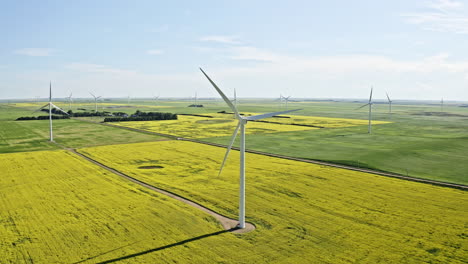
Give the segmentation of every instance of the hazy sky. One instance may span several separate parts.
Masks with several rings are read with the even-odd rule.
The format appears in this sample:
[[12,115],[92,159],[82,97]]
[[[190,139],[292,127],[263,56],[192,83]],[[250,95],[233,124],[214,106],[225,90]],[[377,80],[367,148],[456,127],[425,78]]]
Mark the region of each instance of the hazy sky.
[[0,98],[30,98],[36,96],[47,97],[49,80],[51,79],[55,97],[65,97],[72,91],[74,97],[89,97],[88,91],[107,97],[149,97],[159,94],[163,97],[190,97],[197,91],[199,96],[218,96],[198,69],[200,65],[229,96],[235,87],[239,97],[278,97],[280,93],[297,97],[320,98],[366,98],[372,85],[376,98],[385,98],[385,90],[395,99],[468,100],[468,2],[445,0],[409,1],[405,0],[301,1],[116,1],[112,0],[84,1],[35,1],[3,0],[0,9]]

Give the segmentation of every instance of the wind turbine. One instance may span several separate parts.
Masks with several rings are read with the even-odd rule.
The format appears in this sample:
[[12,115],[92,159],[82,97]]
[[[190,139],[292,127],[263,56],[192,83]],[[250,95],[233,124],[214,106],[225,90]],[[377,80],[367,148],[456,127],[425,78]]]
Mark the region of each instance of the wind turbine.
[[279,101],[279,109],[283,108],[282,107],[282,104],[283,98],[282,94],[280,94]]
[[158,93],[158,96],[154,96],[154,93],[153,95],[153,99],[156,103],[159,98],[160,96]]
[[291,96],[285,97],[283,95],[283,98],[285,102],[285,107],[286,105],[285,109],[289,108],[288,107],[288,103],[289,99]]
[[230,101],[234,102],[234,105],[237,109],[237,100],[236,93],[236,89],[234,89],[234,99]]
[[388,93],[386,92],[387,97],[389,104],[389,113],[391,116],[392,112],[392,101],[389,97]]
[[49,125],[50,137],[49,141],[51,142],[55,141],[53,140],[53,136],[52,117],[52,108],[58,109],[59,110],[68,115],[65,111],[55,105],[51,102],[52,95],[51,88],[51,81],[50,84],[49,102],[45,105],[33,112],[41,111],[40,110],[48,106],[49,108]]
[[356,109],[357,110],[362,108],[366,106],[369,106],[369,118],[368,129],[368,133],[371,134],[371,128],[372,112],[372,105],[373,105],[372,101],[372,97],[373,87],[371,87],[370,95],[368,103]]
[[441,111],[443,111],[444,101],[442,97],[441,100]]
[[264,114],[252,116],[241,116],[236,108],[228,98],[208,76],[200,67],[201,71],[216,90],[231,109],[235,114],[239,122],[233,134],[225,155],[218,175],[220,175],[228,156],[234,142],[240,129],[240,187],[239,194],[240,192],[239,205],[239,223],[237,227],[242,229],[245,228],[245,126],[248,121],[258,120],[294,111],[301,110],[299,109],[291,110]]
[[93,93],[89,92],[94,98],[95,104],[95,112],[97,112],[97,100],[102,97],[100,96],[96,97]]
[[71,110],[71,105],[72,101],[71,97],[72,99],[72,92],[69,93],[71,94],[67,97],[65,98],[68,98],[69,106],[69,110]]

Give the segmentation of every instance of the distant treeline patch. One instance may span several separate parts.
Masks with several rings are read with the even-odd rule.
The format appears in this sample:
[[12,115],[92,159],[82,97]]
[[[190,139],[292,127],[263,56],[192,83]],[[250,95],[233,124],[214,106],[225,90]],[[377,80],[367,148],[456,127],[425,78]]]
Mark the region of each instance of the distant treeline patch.
[[165,120],[177,120],[177,114],[170,113],[154,112],[142,112],[138,110],[135,113],[130,116],[124,117],[108,117],[104,119],[104,122],[116,122],[135,121],[144,121]]
[[[16,121],[33,120],[48,120],[49,118],[49,116],[34,116],[30,117],[20,117],[16,119]],[[52,115],[52,119],[67,119],[71,118],[69,116],[65,116],[61,115],[60,116],[54,115]]]

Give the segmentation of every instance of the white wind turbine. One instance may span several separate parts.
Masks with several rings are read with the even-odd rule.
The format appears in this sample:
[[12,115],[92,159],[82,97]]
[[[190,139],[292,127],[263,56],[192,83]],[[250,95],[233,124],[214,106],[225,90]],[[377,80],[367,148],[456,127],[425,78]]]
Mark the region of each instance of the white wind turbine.
[[71,94],[67,97],[65,98],[68,98],[69,106],[69,110],[71,110],[72,96],[72,92],[69,93]]
[[299,109],[270,113],[252,116],[245,117],[240,115],[237,109],[228,98],[217,86],[208,76],[200,67],[201,71],[231,109],[234,113],[239,122],[233,134],[225,155],[218,175],[220,175],[228,156],[234,142],[240,129],[240,184],[239,213],[239,221],[238,228],[245,229],[245,126],[249,120],[250,121],[262,119],[294,111],[301,110]]
[[65,111],[55,105],[51,102],[52,97],[51,86],[51,81],[50,84],[49,102],[45,105],[33,112],[41,111],[40,110],[48,106],[49,108],[49,125],[50,137],[49,141],[51,142],[55,141],[53,140],[53,136],[52,117],[52,108],[53,108],[57,109],[68,115]]
[[356,109],[360,109],[366,106],[369,106],[369,118],[368,129],[368,133],[371,134],[371,128],[372,112],[372,105],[373,105],[372,101],[372,97],[373,87],[371,87],[370,95],[368,103]]
[[160,96],[158,93],[158,96],[154,96],[154,93],[153,95],[153,99],[155,102],[156,103]]
[[443,111],[444,103],[444,101],[442,97],[441,99],[441,111]]
[[280,94],[279,101],[279,109],[283,108],[282,107],[282,104],[283,98],[282,94]]
[[95,104],[95,112],[97,112],[97,101],[100,97],[101,99],[101,96],[97,96],[97,98],[93,93],[89,92],[94,98]]
[[236,93],[236,89],[234,89],[234,99],[230,101],[234,102],[234,105],[237,109],[237,100]]
[[392,112],[392,102],[393,102],[389,97],[388,93],[386,92],[387,97],[389,105],[389,113],[391,116]]
[[285,109],[288,109],[288,105],[289,99],[291,96],[284,97],[283,95],[283,99],[285,102]]

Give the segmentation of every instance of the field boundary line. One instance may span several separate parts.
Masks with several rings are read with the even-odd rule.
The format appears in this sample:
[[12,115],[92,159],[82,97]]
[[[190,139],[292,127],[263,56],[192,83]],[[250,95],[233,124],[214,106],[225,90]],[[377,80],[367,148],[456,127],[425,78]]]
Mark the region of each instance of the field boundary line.
[[119,176],[139,185],[175,199],[184,203],[190,206],[200,210],[212,216],[222,225],[224,229],[234,233],[246,233],[254,230],[256,226],[250,223],[246,223],[246,227],[242,229],[237,228],[238,221],[227,217],[216,212],[198,203],[183,197],[175,193],[154,186],[121,172],[102,163],[93,159],[86,155],[79,152],[74,149],[68,148],[64,148],[68,151],[108,171]]
[[[246,149],[246,152],[251,153],[267,156],[302,162],[338,168],[362,172],[383,176],[416,182],[434,185],[444,187],[458,189],[465,191],[468,191],[468,185],[446,182],[403,175],[401,174],[393,173],[355,167],[347,165],[343,165],[329,162],[319,161],[317,160],[300,158],[265,152],[254,150]],[[186,138],[160,133],[116,125],[103,123],[92,121],[86,120],[82,120],[82,121],[95,123],[107,126],[125,129],[133,131],[156,135],[169,138],[203,144],[214,146],[218,147],[227,148],[227,145],[209,142],[196,139],[192,139]],[[231,147],[235,150],[239,150],[239,147]]]

